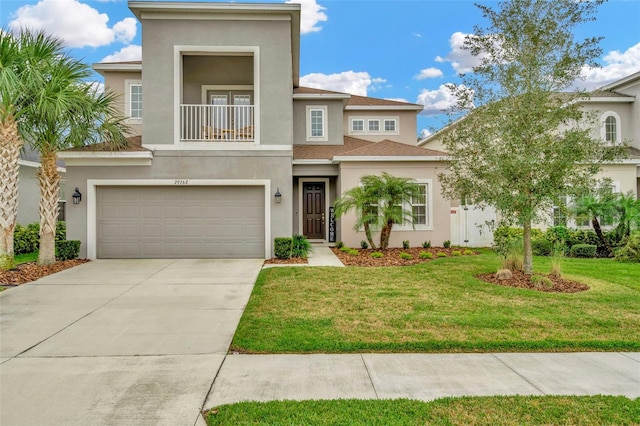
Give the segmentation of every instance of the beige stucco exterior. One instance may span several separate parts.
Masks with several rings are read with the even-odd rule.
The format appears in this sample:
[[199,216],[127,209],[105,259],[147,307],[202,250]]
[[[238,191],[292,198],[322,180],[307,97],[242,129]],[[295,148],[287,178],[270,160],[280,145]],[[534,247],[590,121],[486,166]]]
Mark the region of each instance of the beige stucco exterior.
[[[363,110],[346,109],[343,118],[343,126],[346,135],[359,138],[362,138],[376,142],[387,139],[406,144],[415,146],[417,142],[416,132],[417,124],[417,116],[415,110],[390,109],[386,110],[361,109]],[[360,132],[351,130],[351,119],[360,119],[364,120],[365,131]],[[367,125],[369,119],[375,119],[380,120],[381,131],[377,132],[368,132]],[[397,131],[391,132],[384,131],[384,119],[392,119],[397,120]]]

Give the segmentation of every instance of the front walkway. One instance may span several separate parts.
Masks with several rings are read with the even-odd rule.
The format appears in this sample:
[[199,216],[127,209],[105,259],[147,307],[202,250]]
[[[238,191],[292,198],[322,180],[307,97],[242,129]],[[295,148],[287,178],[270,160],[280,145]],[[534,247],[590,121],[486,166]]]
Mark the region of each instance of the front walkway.
[[333,399],[386,399],[407,398],[427,401],[443,397],[456,396],[527,395],[619,395],[635,398],[640,397],[640,353],[501,353],[479,354],[345,354],[277,355],[229,355],[225,360],[207,400],[205,408],[242,401]]

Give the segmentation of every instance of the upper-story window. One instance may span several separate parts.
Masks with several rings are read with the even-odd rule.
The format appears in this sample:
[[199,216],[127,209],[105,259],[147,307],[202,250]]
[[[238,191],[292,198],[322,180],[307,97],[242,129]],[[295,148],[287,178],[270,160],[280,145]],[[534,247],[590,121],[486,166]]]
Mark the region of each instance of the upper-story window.
[[602,115],[602,126],[601,131],[603,140],[608,144],[612,145],[620,143],[621,139],[621,127],[620,118],[618,114],[612,111],[608,111]]
[[138,80],[126,80],[125,101],[125,115],[129,118],[130,122],[139,123],[142,118],[142,83]]
[[348,130],[350,134],[367,135],[376,135],[380,136],[385,135],[399,135],[399,117],[371,116],[360,117],[350,117]]
[[307,106],[307,140],[314,141],[325,141],[328,139],[327,130],[327,106]]

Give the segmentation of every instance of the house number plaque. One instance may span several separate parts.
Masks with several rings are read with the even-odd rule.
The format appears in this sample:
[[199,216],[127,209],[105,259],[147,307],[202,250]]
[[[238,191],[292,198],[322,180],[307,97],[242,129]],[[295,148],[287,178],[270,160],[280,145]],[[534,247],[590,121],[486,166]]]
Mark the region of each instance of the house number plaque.
[[189,183],[188,179],[178,179],[174,180],[174,185],[188,185]]

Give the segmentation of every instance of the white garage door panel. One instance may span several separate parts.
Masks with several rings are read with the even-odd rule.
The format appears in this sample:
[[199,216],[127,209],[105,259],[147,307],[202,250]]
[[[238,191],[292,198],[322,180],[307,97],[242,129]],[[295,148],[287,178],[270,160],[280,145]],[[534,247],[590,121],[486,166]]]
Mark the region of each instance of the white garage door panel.
[[102,258],[264,258],[265,233],[264,214],[264,187],[258,187],[112,187],[97,187],[97,257]]

